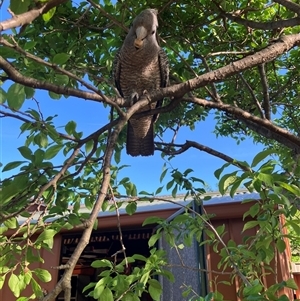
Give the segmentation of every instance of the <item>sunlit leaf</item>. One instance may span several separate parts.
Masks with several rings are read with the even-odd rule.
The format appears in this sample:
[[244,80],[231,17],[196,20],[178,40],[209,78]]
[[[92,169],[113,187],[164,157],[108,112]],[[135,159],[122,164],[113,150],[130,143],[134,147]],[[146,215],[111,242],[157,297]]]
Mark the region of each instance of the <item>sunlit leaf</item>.
[[34,269],[34,273],[40,280],[44,282],[48,282],[51,281],[51,274],[47,270],[39,268]]

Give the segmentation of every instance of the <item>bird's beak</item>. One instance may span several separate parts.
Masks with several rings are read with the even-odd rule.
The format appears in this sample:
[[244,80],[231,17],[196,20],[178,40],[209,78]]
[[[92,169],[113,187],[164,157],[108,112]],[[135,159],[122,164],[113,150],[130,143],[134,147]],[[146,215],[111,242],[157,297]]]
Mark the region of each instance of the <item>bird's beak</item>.
[[138,49],[140,49],[142,47],[143,43],[143,41],[147,35],[147,31],[145,27],[141,26],[139,27],[137,27],[136,32],[136,38],[134,42],[134,46]]

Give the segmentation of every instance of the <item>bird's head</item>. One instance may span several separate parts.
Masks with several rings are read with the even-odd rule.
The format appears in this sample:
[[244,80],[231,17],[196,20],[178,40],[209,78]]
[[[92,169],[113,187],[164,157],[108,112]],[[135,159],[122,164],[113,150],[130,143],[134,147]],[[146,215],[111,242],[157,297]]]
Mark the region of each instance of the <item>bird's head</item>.
[[148,45],[153,45],[158,46],[156,34],[157,29],[158,25],[157,14],[157,10],[153,9],[147,9],[143,11],[134,19],[129,34],[132,34],[134,38],[133,44],[136,49],[140,49],[145,47]]

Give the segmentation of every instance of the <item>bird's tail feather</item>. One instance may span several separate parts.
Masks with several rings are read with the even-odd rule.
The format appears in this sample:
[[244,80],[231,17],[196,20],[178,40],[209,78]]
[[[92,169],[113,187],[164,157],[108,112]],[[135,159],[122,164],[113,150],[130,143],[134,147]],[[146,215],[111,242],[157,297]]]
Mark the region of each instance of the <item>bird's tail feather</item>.
[[127,139],[126,148],[127,154],[131,155],[132,156],[149,156],[154,154],[154,126],[153,122],[151,122],[148,130],[143,137],[142,139],[135,134],[136,128],[134,132],[134,130],[132,125],[129,120],[127,127]]

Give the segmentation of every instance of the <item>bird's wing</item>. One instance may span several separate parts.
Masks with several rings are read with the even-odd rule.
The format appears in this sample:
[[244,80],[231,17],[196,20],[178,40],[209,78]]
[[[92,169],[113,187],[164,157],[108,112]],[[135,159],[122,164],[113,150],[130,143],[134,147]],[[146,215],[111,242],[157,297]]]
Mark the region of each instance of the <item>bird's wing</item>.
[[[169,84],[169,63],[168,58],[166,54],[162,48],[161,47],[158,53],[158,58],[159,66],[161,81],[161,87],[167,87]],[[163,99],[162,99],[158,101],[156,105],[156,108],[158,108],[162,106]],[[154,121],[156,121],[158,117],[157,115],[154,115],[153,118]]]
[[120,82],[121,66],[121,62],[120,57],[121,49],[119,49],[116,54],[113,63],[112,69],[112,73],[115,84],[116,87],[122,97],[124,97],[121,87]]
[[161,87],[165,87],[169,85],[169,64],[167,56],[163,49],[160,48],[158,55],[159,66],[161,78]]

